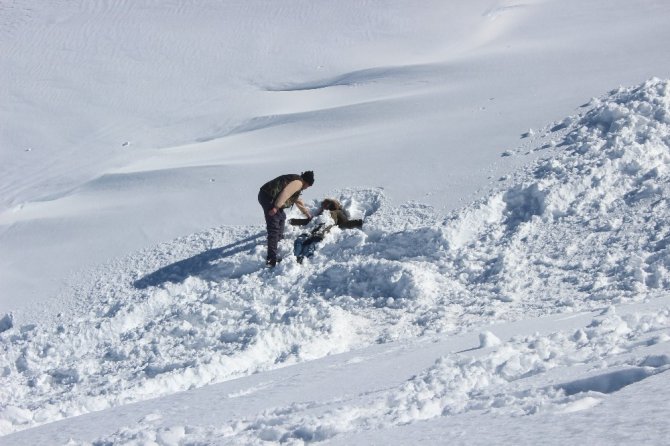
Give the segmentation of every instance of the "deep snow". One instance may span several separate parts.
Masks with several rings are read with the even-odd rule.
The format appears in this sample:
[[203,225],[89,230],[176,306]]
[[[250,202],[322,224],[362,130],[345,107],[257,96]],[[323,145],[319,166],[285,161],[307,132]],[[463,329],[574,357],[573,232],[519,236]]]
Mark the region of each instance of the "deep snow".
[[[263,268],[263,231],[256,228],[223,228],[191,236],[123,260],[100,276],[79,304],[56,327],[33,325],[3,329],[2,421],[5,433],[39,424],[361,348],[377,343],[467,332],[488,323],[519,320],[560,312],[577,312],[645,300],[668,287],[668,164],[670,160],[670,82],[654,79],[638,87],[620,89],[592,102],[583,116],[572,116],[549,128],[548,133],[565,135],[553,144],[537,148],[553,153],[516,174],[504,188],[444,219],[424,205],[391,206],[378,190],[344,190],[339,197],[353,216],[365,218],[364,230],[331,230],[315,255],[301,265],[289,258],[273,270]],[[669,369],[670,305],[620,318],[612,306],[583,329],[514,338],[503,343],[492,333],[482,332],[479,346],[491,351],[478,358],[449,354],[405,382],[362,404],[346,404],[318,415],[304,415],[305,408],[287,408],[249,420],[229,421],[229,427],[174,427],[154,432],[143,424],[110,436],[113,443],[173,435],[184,441],[228,439],[233,442],[323,440],[341,433],[399,425],[467,412],[501,410],[510,415],[531,415],[541,411],[577,411],[596,406],[604,395]],[[555,385],[516,385],[520,381],[574,364],[587,364],[586,377]],[[183,257],[186,245],[195,255],[169,263],[165,259]]]
[[[620,82],[646,72],[642,60],[667,75],[661,26],[670,11],[662,2],[637,5],[568,2],[433,4],[423,10],[402,1],[382,10],[374,1],[347,5],[305,2],[286,10],[281,4],[180,2],[173,5],[132,2],[35,8],[18,1],[1,8],[3,57],[3,116],[11,125],[3,128],[2,294],[0,322],[0,444],[253,444],[270,442],[417,443],[566,442],[663,444],[669,433],[663,404],[670,365],[670,225],[670,80],[656,78],[607,92],[609,75]],[[264,233],[252,194],[265,177],[298,161],[307,161],[317,172],[317,185],[307,193],[314,208],[323,194],[340,199],[353,217],[366,220],[362,230],[331,230],[313,257],[300,266],[290,256],[291,242],[303,229],[289,228],[281,248],[289,257],[274,270],[263,268]],[[62,58],[43,58],[44,37],[30,34],[45,22]],[[649,45],[624,57],[607,52],[643,41]],[[590,40],[577,42],[558,28],[589,31]],[[585,77],[578,85],[562,77],[566,67]],[[272,22],[266,37],[243,40]],[[243,47],[219,45],[227,39],[247,42]],[[564,68],[555,64],[557,54],[569,59]],[[294,49],[288,60],[280,42]],[[593,21],[603,12],[608,26]],[[315,42],[296,38],[328,35]]]

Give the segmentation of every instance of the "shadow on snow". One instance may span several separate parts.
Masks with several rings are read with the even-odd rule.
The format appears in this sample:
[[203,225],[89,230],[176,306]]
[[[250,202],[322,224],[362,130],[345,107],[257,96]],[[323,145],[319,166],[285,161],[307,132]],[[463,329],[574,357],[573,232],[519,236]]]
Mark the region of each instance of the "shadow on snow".
[[171,264],[161,268],[137,280],[133,283],[134,287],[140,289],[145,289],[154,286],[159,286],[167,282],[174,283],[180,283],[190,276],[198,276],[212,268],[212,262],[252,249],[258,244],[258,239],[264,239],[266,232],[261,232],[223,247],[216,248],[208,250],[186,259]]

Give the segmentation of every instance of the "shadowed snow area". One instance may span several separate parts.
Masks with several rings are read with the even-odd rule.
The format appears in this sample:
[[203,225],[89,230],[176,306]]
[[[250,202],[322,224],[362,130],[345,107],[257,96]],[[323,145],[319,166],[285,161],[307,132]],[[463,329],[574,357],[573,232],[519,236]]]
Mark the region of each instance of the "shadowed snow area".
[[[300,266],[289,255],[292,240],[304,229],[289,228],[281,247],[287,258],[275,270],[263,268],[264,234],[262,227],[221,227],[168,242],[105,266],[91,286],[80,286],[79,304],[52,326],[36,324],[17,326],[9,313],[0,317],[0,434],[6,434],[40,424],[197,387],[375,344],[438,333],[457,334],[491,322],[511,321],[561,312],[592,310],[613,304],[636,302],[670,289],[670,81],[653,79],[635,87],[616,90],[588,104],[583,113],[547,127],[558,136],[542,160],[506,179],[486,198],[446,217],[419,202],[392,207],[380,189],[342,189],[337,196],[354,218],[365,218],[363,230],[331,230],[313,257]],[[667,354],[628,361],[624,367],[584,379],[540,388],[518,388],[513,393],[499,391],[515,381],[579,362],[607,361],[634,349],[637,342],[647,345],[668,343],[670,308],[625,318],[610,310],[584,330],[516,338],[506,342],[482,341],[482,348],[491,348],[478,357],[448,355],[398,388],[390,389],[366,407],[311,414],[298,407],[270,412],[225,428],[199,427],[172,433],[181,439],[226,438],[232,443],[261,441],[315,441],[374,425],[387,426],[469,411],[502,407],[526,415],[548,404],[568,411],[597,404],[593,393],[607,394],[666,370],[670,364]],[[148,439],[146,425],[117,433],[100,443]],[[580,402],[585,393],[592,399]]]

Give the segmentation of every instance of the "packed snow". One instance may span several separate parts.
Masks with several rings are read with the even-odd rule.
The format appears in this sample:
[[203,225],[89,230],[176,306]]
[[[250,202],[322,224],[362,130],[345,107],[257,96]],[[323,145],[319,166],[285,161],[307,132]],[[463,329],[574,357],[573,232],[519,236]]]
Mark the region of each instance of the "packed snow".
[[[172,7],[123,1],[118,9],[96,0],[85,8],[69,2],[42,12],[71,58],[94,64],[83,69],[56,62],[60,74],[42,66],[38,37],[16,46],[1,58],[40,68],[22,79],[15,64],[2,73],[11,104],[2,106],[3,118],[38,102],[47,105],[36,118],[44,133],[35,132],[25,119],[1,132],[6,172],[0,221],[4,268],[0,314],[0,444],[110,445],[115,444],[301,444],[326,441],[336,444],[489,444],[493,442],[562,444],[579,439],[597,444],[631,443],[664,444],[670,433],[665,406],[670,365],[670,70],[618,89],[592,78],[585,84],[602,88],[580,98],[571,93],[571,113],[556,115],[564,98],[543,107],[540,123],[525,109],[516,117],[491,117],[471,141],[472,158],[461,173],[441,141],[443,119],[451,118],[454,132],[465,108],[477,105],[481,95],[440,112],[431,98],[452,95],[445,73],[494,64],[513,43],[521,55],[574,42],[554,35],[548,42],[526,42],[559,7],[553,2],[522,4],[478,2],[419,12],[405,1],[383,11],[377,2],[363,2],[354,9],[319,2],[294,5],[302,14],[274,5],[219,5],[215,2],[176,2]],[[340,200],[351,217],[364,220],[362,229],[331,229],[313,255],[300,264],[291,256],[294,239],[327,217],[303,227],[288,226],[280,248],[286,258],[274,268],[265,268],[265,233],[259,207],[252,199],[229,211],[224,224],[213,224],[222,214],[213,203],[230,205],[257,190],[265,176],[306,156],[326,187],[304,193],[312,210],[324,195]],[[214,60],[203,59],[220,39],[252,35],[275,17],[281,22],[267,34],[295,47],[291,59],[283,60],[273,40],[260,37],[239,48],[225,46]],[[32,29],[32,2],[14,2],[0,9],[0,18],[7,24],[2,45]],[[126,36],[116,68],[94,54],[117,47],[94,30],[97,23],[117,38],[157,12],[163,13],[137,42]],[[670,8],[651,1],[628,21],[620,16],[622,43],[651,16],[668,18]],[[510,98],[516,87],[507,75],[499,81],[504,110],[536,103],[526,97]],[[317,35],[323,22],[340,33],[321,43],[330,51],[322,54],[315,42],[295,40],[300,34]],[[187,79],[189,87],[158,97],[147,96],[143,81],[165,87]],[[182,21],[197,27],[178,31],[183,45],[172,49],[161,36]],[[148,66],[179,53],[173,70],[156,75]],[[141,82],[115,96],[112,89],[129,71]],[[449,184],[470,173],[477,179],[443,198]],[[258,47],[279,65],[265,72],[259,64]],[[81,104],[91,107],[90,120],[71,126]],[[572,88],[557,73],[544,92]],[[364,45],[347,58],[339,41]],[[548,31],[574,17],[563,10]],[[606,3],[594,1],[583,10],[587,17]],[[47,71],[50,77],[34,92],[30,87]],[[406,145],[421,131],[422,148]],[[310,75],[307,67],[323,57],[324,64]],[[33,165],[16,154],[28,156],[44,151]],[[228,100],[232,108],[224,121],[218,115]],[[226,65],[219,74],[206,68],[211,62]],[[63,99],[68,113],[51,117]],[[427,20],[424,33],[411,33],[420,21]],[[450,39],[476,26],[466,40]],[[53,150],[43,149],[54,134],[58,137]],[[460,26],[444,31],[440,19]],[[492,96],[478,113],[497,105]],[[110,126],[90,133],[105,118]],[[569,1],[567,11],[583,11]],[[216,32],[224,15],[228,26]],[[478,73],[476,83],[493,75]]]

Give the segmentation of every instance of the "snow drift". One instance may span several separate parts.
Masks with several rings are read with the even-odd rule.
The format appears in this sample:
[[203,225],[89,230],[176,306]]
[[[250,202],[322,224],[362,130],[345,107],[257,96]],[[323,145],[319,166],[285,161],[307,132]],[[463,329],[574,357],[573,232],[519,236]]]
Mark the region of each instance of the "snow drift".
[[[355,218],[365,218],[364,230],[331,230],[315,255],[300,266],[289,258],[274,270],[263,269],[264,235],[261,227],[222,227],[179,239],[104,266],[93,282],[78,286],[79,303],[52,323],[15,325],[10,314],[1,317],[0,433],[4,434],[65,418],[379,343],[437,333],[460,333],[489,322],[512,321],[525,317],[593,309],[612,304],[641,300],[670,288],[670,190],[670,81],[653,79],[637,87],[618,89],[584,106],[584,113],[547,126],[542,136],[551,142],[537,147],[544,157],[501,183],[488,197],[446,217],[420,202],[391,207],[381,190],[340,190],[336,196]],[[320,440],[363,424],[397,424],[498,404],[487,388],[579,358],[584,361],[603,359],[624,340],[620,331],[594,328],[593,332],[562,334],[546,338],[488,345],[495,351],[478,360],[446,358],[373,404],[350,419],[330,418],[336,425],[287,417],[274,421],[262,418],[241,423],[244,428],[220,431],[216,435],[246,435],[273,440]],[[535,389],[520,399],[568,401],[590,383],[573,383],[561,389]],[[670,361],[662,358],[620,375],[619,380],[665,370]],[[644,323],[629,320],[627,332],[668,326],[668,309]],[[288,254],[299,229],[291,229],[281,247]],[[512,370],[502,366],[513,362],[524,365]],[[113,440],[130,439],[125,431]],[[525,345],[547,344],[540,350]],[[480,381],[465,380],[475,374]]]

